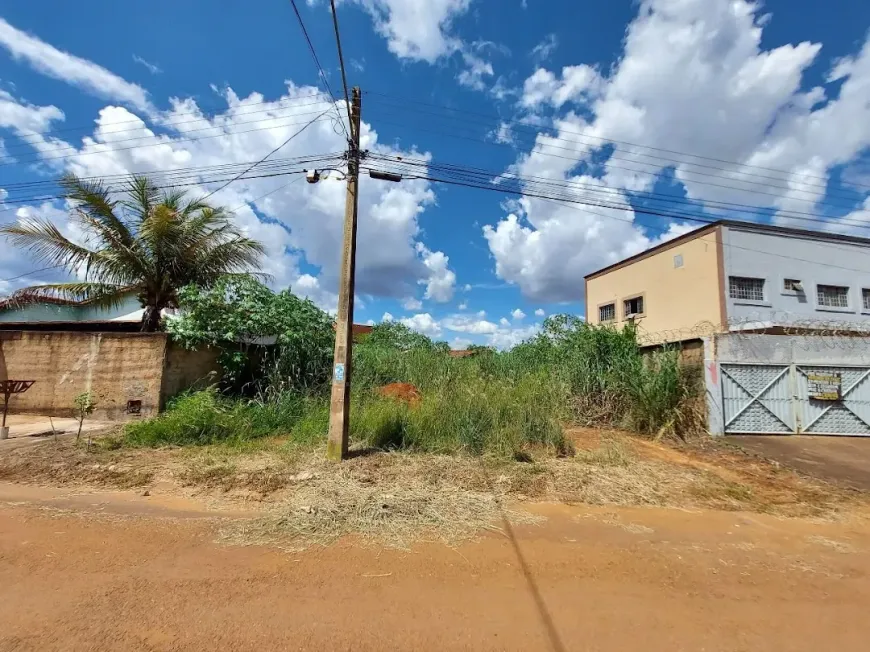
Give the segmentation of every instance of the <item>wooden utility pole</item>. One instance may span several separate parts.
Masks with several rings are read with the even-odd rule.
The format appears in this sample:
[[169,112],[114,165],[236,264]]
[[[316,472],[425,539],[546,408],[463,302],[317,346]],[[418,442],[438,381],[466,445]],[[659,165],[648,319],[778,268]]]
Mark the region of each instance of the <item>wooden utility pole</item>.
[[348,160],[347,187],[341,268],[336,329],[327,454],[328,459],[339,461],[346,456],[348,448],[353,331],[353,314],[355,275],[355,265],[360,151],[361,93],[359,87],[353,87],[352,92],[350,119],[351,132],[347,154]]

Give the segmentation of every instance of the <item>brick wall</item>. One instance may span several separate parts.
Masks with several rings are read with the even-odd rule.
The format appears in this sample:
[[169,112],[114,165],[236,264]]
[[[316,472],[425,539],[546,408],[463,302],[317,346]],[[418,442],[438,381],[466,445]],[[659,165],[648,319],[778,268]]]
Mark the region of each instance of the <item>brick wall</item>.
[[0,335],[0,379],[29,380],[37,381],[27,392],[11,397],[10,412],[66,416],[73,416],[75,396],[90,391],[97,403],[93,418],[114,420],[137,417],[128,414],[128,401],[139,401],[140,417],[154,416],[167,398],[190,386],[216,368],[216,354],[211,351],[186,351],[168,344],[166,334],[2,331]]
[[166,352],[161,391],[161,410],[165,405],[166,401],[184,390],[191,388],[204,388],[217,382],[220,378],[220,368],[217,362],[219,352],[215,349],[187,350],[170,342]]

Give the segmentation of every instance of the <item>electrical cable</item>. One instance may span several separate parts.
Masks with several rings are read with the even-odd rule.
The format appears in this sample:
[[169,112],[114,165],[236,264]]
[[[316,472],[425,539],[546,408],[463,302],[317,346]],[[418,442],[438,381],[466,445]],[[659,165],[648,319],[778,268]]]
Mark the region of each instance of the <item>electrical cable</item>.
[[[112,175],[98,175],[78,178],[83,180],[106,181],[110,182],[117,179],[123,180],[128,179],[133,175],[155,176],[176,175],[180,173],[199,174],[208,171],[212,172],[220,170],[224,171],[234,168],[250,165],[251,161],[222,164],[208,166],[195,166],[179,168],[154,170],[143,170],[132,173],[128,172]],[[324,158],[329,159],[342,157],[343,152],[328,153],[330,154],[281,158],[269,160],[268,165],[274,166],[288,164],[295,162],[309,162]],[[4,190],[11,191],[27,189],[40,186],[53,186],[59,184],[60,178],[47,179],[16,183],[3,186]]]
[[[770,167],[741,163],[734,161],[651,146],[613,139],[603,138],[577,132],[561,130],[562,133],[581,136],[602,142],[605,144],[612,143],[627,145],[672,154],[716,162],[731,166],[746,167],[791,175],[791,171]],[[501,116],[474,111],[465,110],[403,97],[381,92],[366,90],[365,94],[395,99],[402,102],[401,106],[406,108],[408,103],[425,105],[445,110],[480,116],[495,120],[504,121]],[[808,178],[814,178],[826,182],[827,178],[816,175],[804,175]],[[516,127],[534,131],[534,128],[518,123]],[[860,187],[870,188],[869,184],[860,184]]]
[[[685,215],[676,215],[630,206],[614,206],[583,201],[575,199],[555,198],[541,194],[472,183],[434,177],[423,174],[407,178],[421,179],[433,182],[498,192],[528,197],[532,197],[605,218],[635,224],[634,220],[623,219],[615,216],[597,213],[570,205],[575,204],[625,211],[663,217],[689,220],[711,225],[718,224],[720,220],[711,220],[697,216]],[[758,250],[729,243],[723,243],[723,245],[756,253],[761,253],[795,261],[805,262],[840,269],[852,272],[867,273],[867,270],[856,269],[819,261],[799,258],[767,251]],[[758,226],[758,223],[742,222],[750,226]],[[668,233],[665,229],[659,233]],[[808,231],[808,233],[820,233]]]
[[[319,71],[320,79],[323,83],[330,97],[332,98],[334,105],[337,105],[338,101],[330,86],[325,72],[320,62],[301,15],[296,4],[296,0],[290,0],[294,12],[315,64]],[[345,135],[349,140],[350,136],[345,127],[337,108],[335,109]]]
[[290,136],[283,142],[272,150],[261,159],[250,166],[245,170],[235,177],[226,182],[217,189],[207,194],[202,200],[207,199],[227,187],[236,180],[242,177],[259,165],[263,163],[273,154],[285,146],[291,141],[302,133],[312,124],[323,115],[324,115],[332,109],[328,109],[310,121],[297,131]]
[[[458,134],[435,130],[380,118],[378,122],[409,128],[446,137],[475,142],[498,147],[512,147],[510,144],[484,140]],[[693,179],[685,180],[697,184],[721,188],[734,191],[765,195],[779,198],[783,195],[753,188],[737,187]],[[854,199],[836,195],[832,197],[850,201],[850,206],[846,206],[835,204],[830,201],[820,201],[797,197],[791,197],[792,200],[813,205],[826,204],[840,208],[853,208],[855,203]],[[605,162],[598,165],[602,167],[639,173],[650,176],[657,177],[661,175],[660,171],[644,170],[619,166]],[[576,165],[585,162],[575,157],[569,157],[537,150],[533,153],[543,156],[570,161]],[[772,185],[743,180],[733,180],[733,182],[751,185],[758,185],[768,188]],[[785,191],[811,192],[790,188],[780,188]],[[682,173],[704,175],[706,174],[689,170]],[[643,165],[653,165],[639,161]],[[544,143],[545,148],[550,146]],[[707,174],[705,176],[716,176]]]
[[[27,147],[32,149],[33,144],[27,138],[36,138],[35,144],[39,144],[44,137],[53,136],[66,132],[75,131],[85,132],[85,135],[90,136],[96,127],[92,124],[88,126],[48,131],[31,134],[16,134],[17,138],[24,142],[7,144],[6,149]],[[195,111],[172,114],[174,116],[199,114],[199,117],[193,119],[174,122],[167,121],[163,122],[151,121],[152,126],[169,129],[173,129],[180,125],[195,123],[212,119],[227,117],[228,113],[219,114],[208,116]],[[250,111],[233,111],[231,117],[243,116],[276,111],[284,109],[293,109],[321,104],[331,104],[330,100],[326,99],[320,101],[272,107]],[[131,123],[141,125],[145,124],[145,120],[139,119],[114,122],[105,125],[99,124],[101,135],[138,132],[142,129],[136,128],[113,130],[106,128]],[[264,101],[253,103],[249,106],[260,106],[270,102]],[[233,123],[235,124],[249,124],[250,122]],[[314,97],[313,95],[299,97]],[[326,95],[320,93],[316,95]]]
[[[6,162],[0,162],[0,167],[4,166],[27,163],[37,163],[52,160],[58,160],[96,154],[104,154],[119,151],[125,151],[140,148],[162,145],[169,145],[182,142],[193,142],[221,137],[298,125],[303,122],[292,122],[244,130],[228,131],[222,131],[222,133],[192,138],[177,138],[164,134],[159,134],[115,141],[111,143],[97,142],[92,144],[100,146],[110,146],[107,150],[88,152],[83,152],[70,145],[56,149],[57,151],[76,150],[76,153],[54,156],[43,156],[37,155],[28,159],[18,159]],[[166,137],[170,140],[153,143],[145,143],[122,148],[110,147],[116,143],[138,140],[160,139]],[[242,122],[236,124],[260,124],[273,120],[281,120],[287,117],[295,117],[317,113],[313,111],[290,116]],[[191,130],[184,133],[192,133],[217,129],[224,129],[224,127],[216,125],[199,129]]]
[[[511,173],[501,173],[474,167],[435,163],[428,161],[398,157],[394,158],[376,154],[370,154],[370,159],[392,162],[400,162],[436,170],[442,170],[448,173],[453,172],[457,175],[470,175],[475,181],[488,181],[494,178],[499,179],[514,180],[522,184],[524,189],[534,185],[555,187],[561,190],[572,189],[581,191],[585,193],[618,195],[620,199],[625,195],[618,189],[604,186],[598,187],[591,187],[570,182],[561,182],[542,177],[522,176]],[[760,216],[769,212],[771,208],[713,201],[704,203],[718,209],[752,213]],[[637,193],[637,198],[660,203],[692,208],[696,205],[676,197],[647,192]],[[779,215],[791,219],[830,225],[831,221],[813,213],[804,213],[796,211],[781,211]],[[864,221],[839,218],[840,223],[859,228],[870,228],[870,224]]]
[[352,132],[353,130],[353,121],[350,109],[350,100],[343,57],[339,28],[335,4],[335,0],[330,0],[331,11],[332,15],[339,60],[341,73],[348,120]]
[[[112,177],[82,177],[83,180],[105,181],[109,183],[118,183],[127,181],[137,176],[146,176],[159,187],[166,187],[169,182],[181,182],[187,180],[200,184],[209,184],[222,179],[207,178],[208,174],[214,175],[218,174],[222,177],[227,174],[232,174],[242,166],[251,166],[250,162],[230,165],[208,166],[201,168],[190,168],[184,169],[180,172],[170,170],[163,172],[155,171],[126,173]],[[342,160],[344,153],[299,157],[284,159],[268,162],[258,167],[262,171],[279,172],[283,170],[288,170],[295,166],[314,163],[330,163]],[[5,198],[0,204],[21,204],[48,201],[65,198],[64,194],[53,194],[51,195],[33,195],[25,197]],[[59,185],[61,179],[50,181],[55,185]],[[13,209],[7,209],[0,212],[6,212]],[[244,175],[235,175],[239,177]]]

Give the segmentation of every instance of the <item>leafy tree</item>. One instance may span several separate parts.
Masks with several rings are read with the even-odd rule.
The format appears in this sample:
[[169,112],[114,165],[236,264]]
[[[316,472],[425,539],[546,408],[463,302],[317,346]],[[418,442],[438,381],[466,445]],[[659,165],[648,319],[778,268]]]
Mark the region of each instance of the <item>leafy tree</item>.
[[64,268],[72,274],[83,276],[80,281],[42,285],[18,290],[11,297],[19,303],[33,303],[49,297],[91,302],[96,306],[115,307],[133,292],[144,309],[141,331],[153,332],[160,328],[162,309],[178,307],[178,289],[190,284],[208,286],[227,273],[245,272],[257,267],[263,253],[262,245],[241,235],[230,226],[230,213],[197,199],[187,200],[183,192],[160,193],[145,176],[134,177],[120,189],[113,189],[99,181],[88,181],[68,174],[61,182],[66,198],[73,205],[71,220],[86,236],[83,243],[75,242],[64,236],[57,227],[47,220],[30,218],[0,228],[0,235],[5,235],[12,244],[28,250],[37,259],[48,266]]
[[221,362],[228,381],[239,383],[246,369],[259,381],[275,391],[286,389],[309,391],[321,388],[329,383],[335,335],[332,318],[309,300],[300,298],[288,290],[275,293],[253,277],[241,275],[220,278],[211,288],[203,289],[192,285],[179,291],[179,303],[183,313],[178,319],[167,320],[166,329],[176,341],[189,348],[205,345],[218,347],[221,351]]
[[375,325],[365,340],[365,346],[383,346],[404,351],[408,351],[416,349],[422,349],[442,351],[449,351],[449,345],[445,342],[434,342],[428,337],[411,329],[402,323],[390,321]]

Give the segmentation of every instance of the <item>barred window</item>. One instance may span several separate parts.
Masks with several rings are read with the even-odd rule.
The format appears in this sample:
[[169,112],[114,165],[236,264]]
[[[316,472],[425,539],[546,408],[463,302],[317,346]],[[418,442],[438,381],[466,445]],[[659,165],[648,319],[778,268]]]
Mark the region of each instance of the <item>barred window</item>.
[[624,301],[624,313],[626,317],[636,315],[640,315],[644,313],[644,298],[641,296],[625,300]]
[[730,276],[729,279],[729,294],[732,299],[755,301],[764,301],[764,288],[765,280],[760,278]]
[[611,303],[599,307],[599,322],[604,322],[611,321],[615,320],[616,314],[615,303]]
[[821,285],[817,285],[817,299],[819,307],[849,308],[849,303],[848,298],[849,288],[845,286]]
[[870,310],[870,289],[864,288],[862,290],[863,308],[865,310]]

